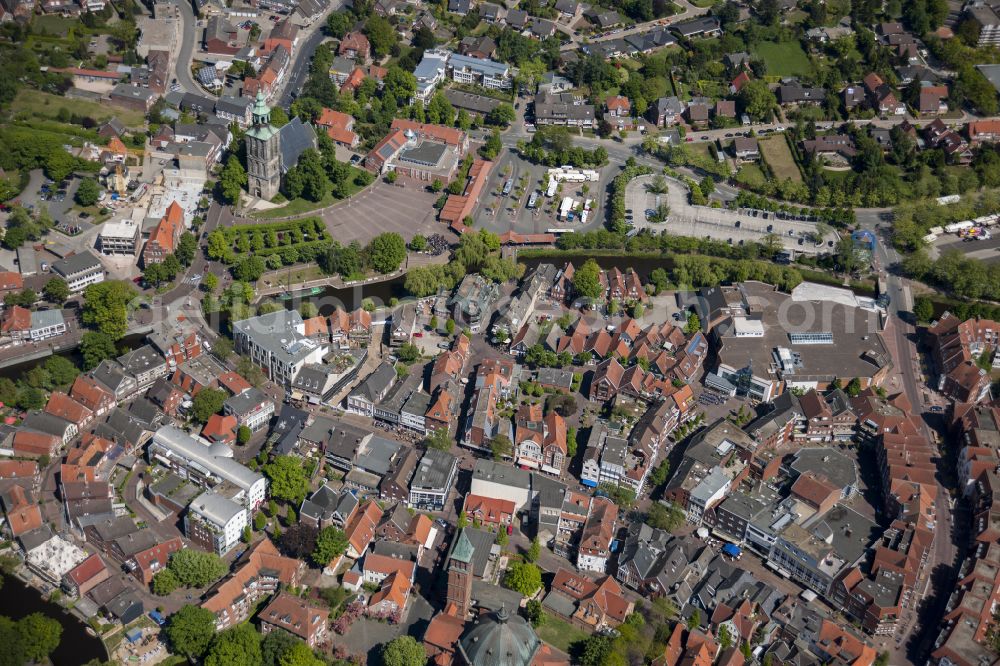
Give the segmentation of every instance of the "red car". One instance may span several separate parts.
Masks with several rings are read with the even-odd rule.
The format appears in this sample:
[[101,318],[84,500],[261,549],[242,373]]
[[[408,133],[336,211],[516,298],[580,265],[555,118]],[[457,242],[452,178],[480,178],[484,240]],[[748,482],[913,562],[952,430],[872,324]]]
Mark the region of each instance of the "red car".
[[422,338],[424,333],[418,332],[414,333],[413,336],[417,338]]

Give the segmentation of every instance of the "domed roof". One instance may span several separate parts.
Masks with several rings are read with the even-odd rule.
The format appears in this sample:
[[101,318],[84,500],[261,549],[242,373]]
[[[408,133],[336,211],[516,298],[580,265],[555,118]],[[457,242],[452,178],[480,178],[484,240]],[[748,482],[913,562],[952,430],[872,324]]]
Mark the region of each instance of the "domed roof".
[[522,617],[515,615],[511,616],[503,606],[496,614],[480,621],[462,638],[459,644],[459,650],[466,663],[472,666],[529,666],[540,645],[540,641],[531,626]]

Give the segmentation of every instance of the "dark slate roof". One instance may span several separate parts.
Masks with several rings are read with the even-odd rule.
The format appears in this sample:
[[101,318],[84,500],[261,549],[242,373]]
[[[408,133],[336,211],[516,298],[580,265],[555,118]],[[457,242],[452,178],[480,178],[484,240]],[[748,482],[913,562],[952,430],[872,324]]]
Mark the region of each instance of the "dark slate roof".
[[286,172],[298,162],[300,156],[305,150],[316,147],[316,134],[311,125],[303,123],[297,116],[279,130],[279,143],[281,152],[282,172]]

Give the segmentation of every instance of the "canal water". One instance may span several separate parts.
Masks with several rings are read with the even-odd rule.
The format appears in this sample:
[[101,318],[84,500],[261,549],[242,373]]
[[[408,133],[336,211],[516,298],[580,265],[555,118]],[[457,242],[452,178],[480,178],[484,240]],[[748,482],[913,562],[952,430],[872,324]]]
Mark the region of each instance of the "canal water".
[[[404,288],[405,276],[398,276],[389,280],[350,287],[341,288],[327,287],[316,293],[298,291],[293,293],[291,298],[281,299],[277,297],[272,297],[290,310],[297,309],[305,302],[310,302],[317,306],[321,315],[328,315],[338,308],[350,311],[362,306],[364,299],[371,299],[378,306],[388,305],[393,298],[402,300],[407,294]],[[590,258],[595,259],[602,269],[618,268],[623,271],[627,268],[634,268],[642,279],[646,279],[651,271],[657,268],[671,268],[670,259],[662,257],[593,256],[581,253],[575,253],[552,257],[533,257],[520,260],[530,270],[542,263],[552,263],[561,268],[568,260],[578,266]]]
[[[22,377],[28,371],[38,366],[43,365],[50,356],[26,361],[5,367],[0,368],[0,377],[8,378],[15,381]],[[144,344],[146,336],[142,335],[129,335],[117,341],[116,346],[121,350],[126,351],[135,349]],[[82,371],[83,361],[78,347],[60,352],[54,355],[62,356],[70,360]]]
[[103,661],[107,659],[103,644],[99,639],[87,633],[87,626],[56,604],[43,599],[40,593],[15,577],[3,576],[2,590],[0,588],[0,615],[16,620],[33,613],[39,612],[59,622],[62,628],[60,644],[52,654],[50,659],[55,666],[79,666],[95,659]]

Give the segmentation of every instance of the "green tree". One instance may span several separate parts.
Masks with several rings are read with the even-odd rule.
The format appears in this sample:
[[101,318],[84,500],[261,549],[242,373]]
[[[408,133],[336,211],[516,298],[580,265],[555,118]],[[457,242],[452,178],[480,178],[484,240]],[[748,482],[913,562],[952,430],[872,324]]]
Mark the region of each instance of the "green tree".
[[382,662],[384,666],[423,666],[428,662],[424,646],[411,636],[404,635],[395,638],[385,645],[382,651]]
[[263,258],[256,255],[250,255],[245,257],[234,267],[233,274],[236,279],[243,282],[257,282],[266,270],[266,266]]
[[202,285],[205,290],[209,293],[213,293],[218,286],[218,277],[213,273],[206,273],[202,281]]
[[511,456],[513,452],[513,445],[509,438],[506,435],[498,434],[491,440],[490,445],[491,450],[494,460],[498,461]]
[[604,289],[600,281],[601,270],[598,264],[592,259],[588,259],[575,272],[573,278],[573,286],[577,293],[587,298],[594,299],[602,298],[604,294]]
[[237,431],[237,442],[242,445],[245,445],[250,439],[252,435],[250,428],[244,425],[240,425]]
[[302,502],[308,490],[308,478],[299,458],[290,455],[276,456],[272,461],[262,467],[263,473],[269,478],[271,495],[279,499],[298,505]]
[[436,449],[444,451],[450,450],[452,445],[451,439],[447,428],[438,428],[425,438],[424,443],[428,448]]
[[47,301],[56,304],[62,304],[68,299],[70,292],[67,283],[62,278],[54,277],[47,281],[43,288],[43,293]]
[[181,236],[176,249],[174,255],[182,266],[186,267],[191,265],[195,256],[198,247],[197,238],[193,233],[186,231]]
[[233,205],[237,204],[242,190],[247,185],[248,180],[246,171],[236,154],[231,154],[220,174],[219,185],[219,193],[222,199],[227,203]]
[[672,502],[665,506],[663,503],[657,502],[650,505],[646,517],[646,523],[652,527],[672,532],[685,524],[686,518],[684,511],[679,506]]
[[328,526],[320,530],[317,535],[315,548],[311,554],[311,558],[314,564],[320,567],[325,567],[329,564],[337,557],[343,554],[347,550],[348,542],[346,536],[342,530],[332,526]]
[[914,299],[913,313],[919,323],[928,323],[934,318],[934,309],[932,301],[927,296],[919,296]]
[[765,120],[769,118],[777,102],[774,94],[768,87],[766,81],[759,79],[754,79],[742,87],[737,96],[737,101],[743,111],[755,120]]
[[[317,658],[307,644],[297,639],[282,655],[277,666],[324,666],[325,662]],[[271,632],[274,633],[285,633],[283,632]]]
[[[409,248],[414,251],[423,251],[427,246],[427,240],[422,234],[416,234],[411,240],[409,244]],[[435,180],[438,184],[440,189],[440,180]],[[433,183],[432,188],[433,190]]]
[[525,556],[526,561],[530,563],[536,563],[539,559],[541,552],[541,545],[538,537],[536,536],[532,541]]
[[402,365],[408,365],[412,364],[420,358],[420,351],[418,347],[410,343],[405,343],[397,349],[397,357]]
[[297,644],[305,645],[303,642],[288,632],[282,631],[271,631],[263,639],[261,644],[262,660],[263,666],[283,666],[281,662],[282,658]]
[[691,312],[688,315],[684,331],[688,335],[692,335],[701,330],[701,324],[700,319],[696,313]]
[[504,585],[509,588],[518,592],[525,596],[531,596],[542,586],[541,573],[538,567],[534,563],[518,562],[514,562],[509,567],[504,578]]
[[37,388],[29,386],[23,386],[18,390],[16,402],[17,406],[24,410],[38,410],[45,406],[46,402],[46,396],[44,392]]
[[78,375],[79,370],[75,364],[67,358],[63,356],[54,355],[47,359],[43,367],[48,373],[50,381],[50,387],[65,387],[71,385]]
[[486,123],[490,125],[505,127],[511,124],[516,118],[516,113],[513,107],[508,103],[505,102],[500,104],[486,115]]
[[180,582],[175,574],[169,569],[164,569],[159,572],[153,577],[151,586],[153,594],[160,596],[167,596],[176,590],[180,586]]
[[692,613],[687,622],[687,626],[689,630],[699,629],[701,625],[701,615],[699,609],[695,608]]
[[262,512],[258,512],[254,517],[253,525],[254,523],[254,529],[259,531],[263,530],[266,526],[267,522],[267,518]]
[[43,662],[58,647],[61,638],[62,628],[58,621],[48,617],[42,613],[38,612],[27,615],[16,622],[16,630],[19,646],[28,662]]
[[718,639],[720,646],[723,650],[727,650],[733,646],[733,637],[727,625],[724,624],[719,626],[718,631]]
[[190,659],[197,659],[204,655],[215,634],[216,618],[214,613],[208,609],[192,605],[186,605],[171,616],[165,630],[172,652]]
[[135,290],[130,282],[112,280],[90,285],[84,291],[82,319],[85,324],[111,336],[115,340],[123,338],[128,330],[128,306],[135,295]]
[[226,563],[218,556],[212,553],[191,549],[184,549],[174,553],[171,557],[168,566],[177,578],[178,582],[186,587],[201,588],[220,579],[228,570]]
[[525,610],[526,617],[534,628],[537,628],[543,624],[545,620],[545,615],[540,601],[536,599],[531,599],[526,603]]
[[455,117],[455,112],[454,108],[444,95],[442,91],[438,90],[433,96],[427,106],[426,110],[427,122],[434,124],[440,124],[449,125],[453,124]]
[[[326,32],[337,39],[341,39],[353,28],[354,17],[352,13],[347,11],[335,11],[327,18],[326,28]],[[275,663],[270,666],[276,666]]]
[[363,32],[368,38],[374,54],[377,58],[381,58],[388,54],[397,41],[398,36],[395,30],[388,20],[376,14],[369,16],[364,26]]
[[261,637],[256,628],[246,622],[227,629],[216,636],[212,641],[204,661],[204,666],[261,666],[262,662],[261,643]]
[[446,331],[449,336],[454,335],[456,326],[454,319],[449,318],[446,322]]
[[220,412],[228,395],[225,390],[204,388],[193,397],[192,417],[196,422],[203,423],[207,422],[211,416]]
[[503,147],[499,132],[495,128],[487,137],[485,143],[480,149],[480,153],[485,159],[492,160],[496,159]]
[[614,640],[611,636],[595,634],[586,640],[584,644],[580,660],[581,666],[608,666],[612,663],[611,659],[614,652]]
[[232,261],[233,253],[232,247],[225,235],[221,230],[216,229],[209,234],[207,240],[207,251],[210,259],[223,261],[225,263],[229,263]]
[[80,183],[74,196],[75,202],[81,206],[91,206],[97,203],[100,197],[101,190],[99,185],[96,180],[89,178],[84,178]]
[[372,267],[379,272],[384,274],[396,271],[406,258],[406,245],[401,235],[394,232],[385,232],[372,239],[367,248],[367,253]]
[[102,361],[108,359],[115,358],[117,354],[115,343],[115,338],[105,332],[91,331],[87,331],[81,338],[80,348],[83,359],[83,370],[89,370],[95,368]]

